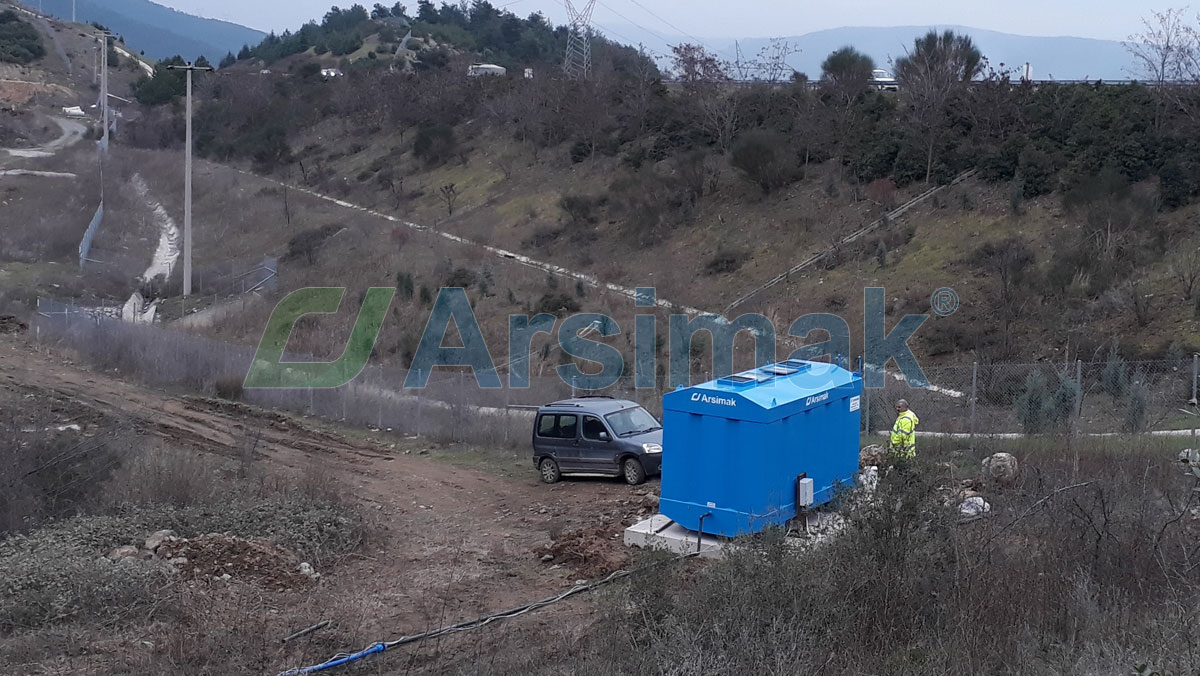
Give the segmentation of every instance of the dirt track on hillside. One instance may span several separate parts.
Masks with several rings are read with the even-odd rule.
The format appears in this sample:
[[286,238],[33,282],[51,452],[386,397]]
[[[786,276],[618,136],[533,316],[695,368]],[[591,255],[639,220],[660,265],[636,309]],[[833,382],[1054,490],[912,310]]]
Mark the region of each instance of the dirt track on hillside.
[[[656,485],[634,488],[609,480],[581,480],[546,486],[538,482],[531,462],[512,479],[423,457],[422,440],[367,441],[322,430],[299,420],[237,404],[194,397],[174,396],[127,383],[111,375],[87,371],[61,358],[38,351],[22,337],[0,337],[0,387],[11,401],[32,393],[48,398],[100,427],[121,425],[201,452],[238,456],[250,444],[268,472],[315,472],[335,480],[381,522],[386,529],[362,554],[331,573],[329,583],[372,592],[382,612],[372,624],[380,640],[505,609],[560,592],[588,574],[603,573],[614,564],[596,560],[542,562],[538,559],[555,537],[584,529],[611,534],[638,514],[644,493],[656,491]],[[539,625],[589,610],[588,601],[574,601],[530,619]],[[624,552],[615,537],[602,556],[623,563]]]

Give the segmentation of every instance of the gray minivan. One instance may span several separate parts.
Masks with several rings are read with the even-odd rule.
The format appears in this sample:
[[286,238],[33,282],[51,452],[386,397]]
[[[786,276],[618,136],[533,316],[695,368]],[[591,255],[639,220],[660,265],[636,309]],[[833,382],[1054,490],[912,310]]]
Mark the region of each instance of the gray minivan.
[[661,473],[662,439],[662,426],[649,412],[634,402],[606,397],[581,397],[557,402],[540,407],[536,418],[532,438],[534,463],[544,483],[557,483],[564,474],[588,474],[621,477],[630,485],[643,484],[647,477]]

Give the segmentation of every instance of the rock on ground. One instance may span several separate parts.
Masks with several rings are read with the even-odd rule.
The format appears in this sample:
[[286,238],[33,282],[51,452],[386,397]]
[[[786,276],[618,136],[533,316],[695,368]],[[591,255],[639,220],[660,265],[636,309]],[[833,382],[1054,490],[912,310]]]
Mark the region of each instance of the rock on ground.
[[878,445],[870,445],[860,450],[860,467],[878,466],[883,465],[886,458],[886,453],[882,446]]
[[959,510],[962,515],[969,517],[982,515],[991,511],[991,505],[981,497],[977,496],[972,496],[964,500],[959,506]]
[[983,470],[987,479],[1003,483],[1009,483],[1015,480],[1019,471],[1017,459],[1009,453],[997,453],[983,460]]

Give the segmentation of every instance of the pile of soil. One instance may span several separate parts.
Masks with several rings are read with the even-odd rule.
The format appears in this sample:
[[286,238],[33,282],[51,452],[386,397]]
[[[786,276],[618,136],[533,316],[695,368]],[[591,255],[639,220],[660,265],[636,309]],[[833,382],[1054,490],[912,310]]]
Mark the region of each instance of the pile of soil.
[[16,317],[11,315],[0,315],[0,335],[14,335],[23,333],[27,331],[28,326]]
[[222,578],[225,574],[239,581],[254,582],[268,588],[285,589],[297,589],[314,584],[314,579],[300,571],[300,562],[288,551],[266,543],[225,535],[211,534],[191,539],[180,539],[164,541],[156,552],[158,558],[173,561],[183,558],[187,561],[177,566],[183,575],[198,578]]
[[592,580],[604,577],[612,573],[626,568],[630,561],[629,550],[625,547],[621,538],[619,526],[600,526],[599,527],[563,533],[548,547],[537,552],[541,557],[548,553],[554,557],[545,562],[560,564],[568,567],[583,577]]

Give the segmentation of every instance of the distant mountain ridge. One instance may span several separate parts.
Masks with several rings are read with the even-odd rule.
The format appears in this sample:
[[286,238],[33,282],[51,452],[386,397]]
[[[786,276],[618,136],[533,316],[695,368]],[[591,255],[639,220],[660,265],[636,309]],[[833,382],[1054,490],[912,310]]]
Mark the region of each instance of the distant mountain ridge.
[[[911,49],[914,39],[931,29],[948,29],[971,35],[993,67],[1003,66],[1018,71],[1027,61],[1032,66],[1034,79],[1080,80],[1084,79],[1125,80],[1135,77],[1134,65],[1123,43],[1118,41],[1064,36],[1060,37],[1025,36],[963,26],[944,25],[940,26],[846,27],[818,31],[784,38],[803,51],[788,60],[793,68],[815,79],[820,75],[821,62],[834,50],[849,45],[871,56],[880,68],[889,68],[890,60],[904,55],[906,47]],[[622,41],[636,40],[661,55],[670,55],[669,41],[694,42],[693,38],[656,33],[628,24],[612,24],[612,39]],[[770,40],[766,38],[703,38],[704,44],[719,52],[719,57],[733,61],[736,57],[736,43],[740,43],[743,56],[752,59]]]
[[[229,51],[237,53],[244,44],[255,45],[267,36],[263,32],[233,23],[194,16],[147,0],[76,0],[76,15],[79,22],[97,22],[122,36],[131,49],[142,51],[151,58],[160,59],[179,54],[190,61],[202,55],[215,64]],[[41,0],[40,4],[43,11],[61,19],[71,20],[72,0]],[[39,5],[38,0],[24,0],[26,5],[36,9]]]

